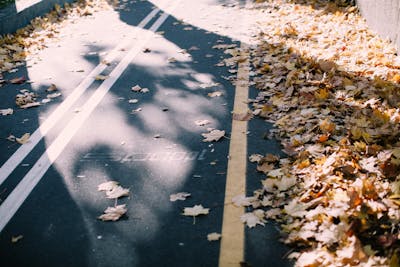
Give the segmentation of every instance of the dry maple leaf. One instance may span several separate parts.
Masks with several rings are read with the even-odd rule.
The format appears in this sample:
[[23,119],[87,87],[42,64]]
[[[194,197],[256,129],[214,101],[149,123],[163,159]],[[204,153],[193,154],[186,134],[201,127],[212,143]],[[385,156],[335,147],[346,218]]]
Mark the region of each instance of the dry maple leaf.
[[210,241],[217,241],[221,239],[222,235],[218,233],[214,232],[207,235],[207,240]]
[[56,98],[62,95],[60,92],[54,92],[56,93],[49,94],[46,96],[47,98],[52,99]]
[[48,92],[53,92],[58,90],[58,89],[55,84],[52,84],[49,86],[50,87],[45,90]]
[[107,198],[111,199],[115,199],[126,196],[129,196],[130,190],[126,188],[121,187],[118,182],[114,181],[108,181],[98,185],[98,191],[105,191],[106,195]]
[[13,109],[11,108],[7,108],[9,109],[0,109],[0,113],[2,116],[11,115],[13,114]]
[[208,142],[217,141],[221,139],[221,138],[225,136],[225,131],[221,130],[217,130],[216,129],[212,130],[208,133],[203,133],[202,136],[206,139],[203,139],[203,142]]
[[16,141],[16,137],[13,135],[9,135],[6,139],[11,142],[15,142]]
[[206,83],[200,84],[200,88],[204,89],[220,86],[221,84],[219,83],[212,82],[210,83]]
[[182,215],[187,216],[193,216],[193,217],[201,215],[207,215],[209,212],[209,208],[205,208],[201,205],[196,205],[192,207],[185,207]]
[[126,196],[129,196],[130,190],[126,188],[124,188],[118,185],[119,186],[115,186],[112,190],[106,191],[106,197],[110,199],[115,199]]
[[37,107],[41,105],[41,103],[39,102],[30,102],[32,103],[28,103],[20,106],[20,108],[25,109],[31,108],[33,107]]
[[263,157],[263,155],[259,154],[253,154],[249,156],[249,161],[252,162],[256,162],[258,163]]
[[23,235],[19,235],[17,236],[13,236],[11,237],[11,241],[12,243],[16,243],[22,239],[23,239]]
[[243,223],[247,223],[245,224],[250,228],[252,228],[256,226],[256,225],[260,225],[265,226],[264,213],[264,211],[260,209],[257,209],[252,212],[247,213],[243,214],[240,218]]
[[103,221],[116,221],[120,219],[127,211],[126,204],[121,204],[123,205],[118,205],[114,207],[107,207],[103,215],[102,215],[97,218]]
[[100,183],[102,184],[98,185],[98,191],[109,191],[113,189],[114,187],[118,186],[119,183],[115,181],[107,181],[109,182]]
[[20,144],[24,144],[28,142],[30,138],[30,134],[28,133],[26,133],[19,138],[15,138],[16,142],[18,142]]
[[235,206],[240,207],[251,206],[252,204],[256,199],[253,197],[247,197],[244,195],[239,195],[232,198],[232,202]]
[[170,201],[173,202],[177,201],[178,200],[186,200],[186,198],[191,196],[191,194],[186,192],[178,192],[180,193],[172,194],[170,196]]
[[96,77],[95,75],[95,80],[102,81],[107,79],[108,78],[110,77],[107,75],[97,75]]
[[224,94],[220,91],[213,91],[215,92],[208,93],[208,96],[212,98],[217,97],[219,97],[223,95]]
[[26,78],[23,76],[19,77],[18,77],[10,80],[10,83],[15,84],[22,84],[26,82]]
[[138,85],[136,85],[132,87],[131,90],[135,92],[139,92],[143,89]]
[[257,171],[265,173],[267,173],[272,170],[274,169],[274,165],[267,162],[263,162],[265,163],[259,164],[257,166]]

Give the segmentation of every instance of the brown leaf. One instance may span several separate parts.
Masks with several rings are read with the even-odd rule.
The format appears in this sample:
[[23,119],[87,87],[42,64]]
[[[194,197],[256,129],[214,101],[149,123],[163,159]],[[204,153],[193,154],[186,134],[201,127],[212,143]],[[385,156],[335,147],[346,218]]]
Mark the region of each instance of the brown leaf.
[[123,205],[118,205],[114,207],[107,207],[107,209],[103,212],[105,213],[97,218],[103,221],[116,221],[120,219],[127,211],[126,204],[121,204]]
[[319,60],[318,64],[322,71],[323,70],[325,72],[329,72],[337,68],[337,67],[336,63],[332,62],[333,61]]
[[217,129],[213,130],[212,130],[208,133],[203,133],[202,136],[206,139],[203,139],[203,142],[208,142],[217,141],[221,139],[225,135],[225,131],[221,130],[215,130]]
[[10,83],[15,84],[22,84],[26,82],[26,78],[23,76],[15,78],[14,78],[10,80]]
[[208,93],[208,96],[212,98],[217,97],[219,97],[223,95],[224,94],[220,91],[215,91],[211,93]]
[[266,162],[260,165],[257,165],[257,171],[265,173],[267,173],[272,170],[274,169],[274,165],[272,164],[270,164]]
[[15,142],[18,142],[20,144],[24,144],[28,142],[30,137],[30,134],[28,133],[26,133],[19,138],[14,139],[17,141]]
[[58,89],[55,84],[51,84],[49,88],[46,89],[47,92],[53,92],[58,90]]
[[16,236],[12,236],[11,241],[12,243],[16,243],[22,239],[23,239],[23,235],[20,235]]
[[37,107],[41,105],[41,103],[39,102],[30,102],[32,103],[28,103],[20,106],[20,108],[25,109],[31,108],[33,107]]

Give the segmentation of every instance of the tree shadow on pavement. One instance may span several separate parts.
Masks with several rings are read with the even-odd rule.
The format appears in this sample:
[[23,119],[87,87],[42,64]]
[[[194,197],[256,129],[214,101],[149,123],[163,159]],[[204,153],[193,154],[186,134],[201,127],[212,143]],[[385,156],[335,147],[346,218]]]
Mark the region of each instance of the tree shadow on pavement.
[[[233,103],[234,87],[225,78],[232,75],[226,69],[214,66],[227,56],[222,50],[211,49],[216,44],[239,44],[228,35],[223,35],[186,23],[171,15],[159,30],[165,32],[154,36],[146,51],[142,50],[113,86],[101,104],[67,147],[60,158],[34,192],[42,192],[21,208],[21,212],[32,213],[31,218],[38,221],[24,239],[30,242],[13,245],[9,241],[10,236],[18,234],[25,222],[15,217],[2,233],[1,250],[10,255],[9,261],[13,266],[24,265],[29,261],[32,266],[53,262],[57,266],[113,266],[117,261],[119,266],[176,266],[177,262],[182,266],[214,266],[218,264],[219,242],[209,243],[206,237],[208,233],[220,231],[224,204],[225,181],[229,141],[225,139],[215,144],[201,143],[201,133],[206,132],[206,127],[197,127],[193,122],[198,119],[207,119],[211,121],[210,127],[226,130],[229,136]],[[255,229],[262,245],[247,239],[246,261],[253,266],[291,266],[290,262],[282,258],[288,250],[276,240],[276,232],[274,224],[267,224],[266,228]],[[95,190],[97,185],[107,180],[115,180],[125,187],[129,187],[132,193],[131,197],[119,200],[118,203],[127,203],[129,215],[122,220],[114,223],[101,222],[96,218],[106,206],[114,205]],[[118,10],[121,21],[135,27],[139,21],[139,16],[131,16],[131,10],[142,10],[145,15],[155,7],[150,2],[128,3]],[[210,215],[193,219],[181,215],[183,208],[200,204],[211,208]],[[47,259],[33,249],[35,240],[40,240],[47,233],[51,238],[51,242],[43,244],[52,246],[53,257]],[[27,114],[17,111],[14,117],[1,117],[1,135],[5,137],[15,124],[15,118],[23,122]],[[42,220],[40,211],[47,212],[43,203],[47,204],[50,198],[57,207],[67,204],[66,212],[52,207],[53,223],[40,224]],[[20,133],[31,132],[39,125],[40,108],[29,111],[29,127],[19,128]],[[180,191],[192,191],[192,198],[180,203],[170,203],[169,195]],[[285,59],[312,66],[315,62],[289,51]],[[69,242],[77,245],[73,248],[68,248],[70,262],[60,265],[58,261]],[[371,82],[351,72],[341,74],[354,83]],[[278,145],[262,140],[249,146],[279,149]],[[285,44],[264,44],[263,49],[291,50]],[[148,93],[131,92],[131,87],[137,85],[150,89]],[[0,89],[0,97],[13,104],[13,96]],[[223,97],[210,99],[207,94],[216,90],[223,91]],[[391,90],[378,96],[390,102],[394,101]],[[18,73],[5,77],[9,79],[22,74],[28,77],[27,69],[21,68]],[[11,147],[2,157],[2,163],[15,151],[17,147]],[[24,88],[32,89],[28,83],[21,86],[6,87],[15,90]],[[26,250],[31,250],[30,257],[21,260],[20,255]],[[312,96],[294,91],[293,96],[308,98]],[[344,105],[339,100],[332,99],[333,105]],[[44,93],[48,83],[37,89]],[[54,243],[63,238],[62,248]],[[129,99],[138,99],[138,104],[129,103]],[[323,77],[323,73],[315,73],[315,79]],[[41,143],[40,150],[47,148],[46,143]],[[254,238],[255,234],[247,231],[248,237]],[[9,146],[6,142],[0,144],[3,148]],[[55,226],[65,226],[58,232]],[[254,183],[248,187],[257,189]],[[283,88],[282,94],[286,93],[287,88]],[[287,109],[295,108],[297,103]],[[19,174],[27,172],[20,169]]]

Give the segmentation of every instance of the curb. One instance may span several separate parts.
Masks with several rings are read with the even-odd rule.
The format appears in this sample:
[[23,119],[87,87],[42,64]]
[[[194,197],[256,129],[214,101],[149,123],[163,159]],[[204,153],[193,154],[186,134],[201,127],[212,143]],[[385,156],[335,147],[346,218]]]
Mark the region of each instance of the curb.
[[13,3],[4,8],[0,9],[0,35],[15,33],[18,29],[28,25],[33,18],[44,15],[45,14],[52,10],[56,3],[62,6],[66,3],[71,3],[75,0],[15,0]]

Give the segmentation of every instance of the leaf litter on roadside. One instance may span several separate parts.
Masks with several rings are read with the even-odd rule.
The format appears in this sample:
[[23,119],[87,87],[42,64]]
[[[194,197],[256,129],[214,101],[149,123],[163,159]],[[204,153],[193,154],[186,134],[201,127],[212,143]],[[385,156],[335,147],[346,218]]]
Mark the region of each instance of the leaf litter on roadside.
[[[286,157],[251,155],[249,161],[257,163],[257,169],[266,174],[261,189],[255,191],[252,197],[239,196],[234,200],[240,206],[254,207],[252,211],[245,213],[240,219],[250,227],[265,224],[267,219],[275,220],[281,224],[282,240],[294,249],[288,258],[295,259],[295,266],[399,266],[400,250],[400,135],[400,60],[393,45],[381,39],[370,31],[355,7],[337,4],[344,1],[301,1],[302,3],[281,0],[259,1],[259,5],[268,15],[265,20],[259,22],[260,32],[257,45],[251,49],[251,71],[255,74],[252,80],[259,92],[258,96],[250,101],[253,114],[274,125],[268,136],[281,142]],[[240,55],[235,47],[225,52],[233,56],[231,60],[224,60],[225,67],[235,66]]]

